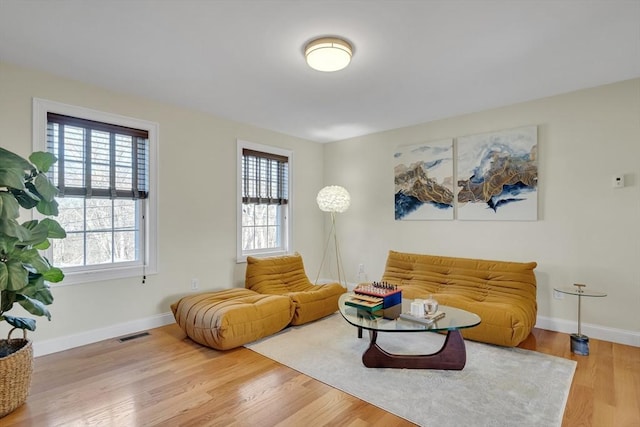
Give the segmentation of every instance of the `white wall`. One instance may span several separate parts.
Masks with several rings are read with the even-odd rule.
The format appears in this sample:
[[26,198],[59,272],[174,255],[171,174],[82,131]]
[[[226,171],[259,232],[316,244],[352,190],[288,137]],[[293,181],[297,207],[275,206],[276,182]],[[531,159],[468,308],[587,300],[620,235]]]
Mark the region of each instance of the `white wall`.
[[[602,299],[584,299],[582,321],[600,331],[612,328],[623,332],[640,346],[640,182],[640,78],[568,94],[333,143],[325,147],[325,183],[345,186],[352,196],[352,205],[348,211],[338,217],[340,245],[348,281],[356,281],[358,263],[364,264],[369,280],[379,278],[383,271],[388,250],[515,261],[537,261],[539,316],[550,329],[575,328],[577,305],[575,297],[567,296],[562,300],[552,299],[552,287],[584,283],[609,295]],[[517,127],[538,124],[539,140],[539,220],[535,222],[427,221],[394,221],[393,150],[399,146]],[[624,173],[626,188],[612,189],[612,177]]]
[[[141,284],[139,278],[65,286],[55,286],[51,323],[42,317],[37,320],[37,332],[29,334],[34,340],[37,354],[39,342],[63,341],[69,339],[76,344],[90,340],[92,335],[102,339],[113,331],[121,333],[146,325],[139,319],[154,319],[169,311],[169,305],[190,291],[191,278],[200,278],[200,290],[243,286],[245,264],[236,264],[236,138],[293,151],[292,188],[293,228],[293,250],[303,254],[308,275],[314,275],[318,268],[322,254],[322,214],[316,207],[315,195],[322,186],[323,145],[215,117],[207,114],[106,90],[0,62],[0,146],[27,157],[32,152],[32,98],[36,97],[156,122],[160,125],[159,179],[159,273],[148,277],[146,285]],[[0,337],[8,330],[6,322],[1,322]]]

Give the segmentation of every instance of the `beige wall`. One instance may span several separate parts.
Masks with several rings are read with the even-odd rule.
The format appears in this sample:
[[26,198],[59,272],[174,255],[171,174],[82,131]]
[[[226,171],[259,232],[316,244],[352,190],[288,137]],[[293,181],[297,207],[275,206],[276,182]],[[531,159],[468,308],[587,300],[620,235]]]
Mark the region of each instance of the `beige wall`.
[[[53,321],[38,319],[38,331],[31,335],[36,341],[62,340],[69,335],[88,334],[111,326],[167,313],[171,302],[190,291],[191,277],[199,277],[202,290],[243,285],[244,265],[235,263],[235,171],[236,138],[294,151],[293,185],[294,236],[293,249],[303,254],[308,274],[314,278],[321,259],[327,218],[316,208],[315,195],[323,185],[344,185],[352,195],[352,207],[336,219],[347,280],[355,282],[358,264],[363,263],[369,279],[380,278],[388,249],[447,255],[537,262],[539,314],[551,329],[575,326],[576,302],[572,297],[554,301],[551,288],[581,282],[610,294],[604,299],[584,301],[583,321],[604,329],[620,329],[640,337],[637,309],[640,304],[640,165],[640,79],[616,84],[323,145],[153,101],[114,92],[0,62],[0,145],[25,156],[31,152],[31,101],[37,97],[156,122],[160,124],[159,274],[150,276],[144,286],[136,279],[54,287]],[[393,150],[399,146],[526,125],[539,125],[539,220],[535,222],[395,221],[393,209]],[[628,186],[613,190],[611,180],[616,174],[624,174]],[[322,276],[331,276],[332,262]],[[0,335],[6,332],[6,324],[1,324]]]
[[[243,286],[244,264],[235,263],[236,249],[236,138],[293,151],[292,179],[293,235],[293,249],[303,254],[308,274],[315,275],[322,252],[322,214],[315,205],[315,195],[322,186],[323,145],[215,117],[210,115],[124,94],[116,93],[35,71],[0,63],[0,112],[1,146],[25,156],[32,152],[32,98],[36,97],[155,122],[159,123],[159,273],[148,277],[147,284],[141,284],[139,278],[55,287],[51,322],[38,318],[38,330],[31,335],[36,342],[82,333],[168,312],[170,303],[190,291],[191,278],[200,278],[200,290]],[[6,334],[6,322],[1,322],[0,334]]]
[[[562,300],[552,299],[552,287],[582,283],[608,293],[608,298],[584,300],[582,321],[603,328],[615,328],[633,332],[640,338],[640,268],[640,80],[636,79],[592,89],[347,140],[327,145],[325,149],[325,183],[345,186],[353,196],[351,208],[337,218],[347,279],[355,282],[358,264],[363,263],[369,279],[380,278],[388,249],[443,255],[538,262],[537,267],[539,315],[551,319],[547,323],[553,325],[558,320],[575,328],[576,298],[567,296]],[[539,221],[533,222],[419,221],[394,221],[393,150],[399,146],[517,127],[538,124],[539,139]],[[621,189],[612,189],[612,177],[624,173],[627,186]]]

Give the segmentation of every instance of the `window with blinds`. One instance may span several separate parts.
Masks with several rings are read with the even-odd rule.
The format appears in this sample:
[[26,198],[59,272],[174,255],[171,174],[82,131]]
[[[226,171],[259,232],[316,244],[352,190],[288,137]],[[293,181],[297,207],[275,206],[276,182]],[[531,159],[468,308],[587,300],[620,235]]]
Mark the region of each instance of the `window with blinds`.
[[243,189],[242,202],[248,204],[272,204],[279,205],[288,203],[288,157],[247,149],[243,149],[242,171],[243,183]]
[[240,259],[247,255],[270,254],[288,251],[289,195],[289,168],[290,160],[289,156],[271,150],[265,146],[263,151],[249,147],[242,147],[240,163],[241,172],[239,186],[241,194],[241,220],[239,244],[241,248],[239,255]]
[[148,179],[149,162],[148,131],[140,130],[48,112],[47,118],[46,148],[58,157],[58,161],[50,171],[50,177],[59,190],[59,215],[58,220],[67,231],[67,238],[54,243],[52,257],[56,264],[66,268],[102,267],[110,265],[142,264],[144,257],[144,231],[143,202],[149,196]]

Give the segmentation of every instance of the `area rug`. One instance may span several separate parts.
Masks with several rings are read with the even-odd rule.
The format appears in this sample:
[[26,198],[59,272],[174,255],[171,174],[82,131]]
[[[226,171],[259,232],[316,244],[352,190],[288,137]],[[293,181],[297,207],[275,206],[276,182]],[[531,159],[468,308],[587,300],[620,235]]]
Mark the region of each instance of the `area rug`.
[[[576,365],[575,361],[515,348],[505,348],[467,341],[467,360],[465,368],[460,371],[367,368],[362,365],[361,357],[369,342],[367,330],[359,340],[356,328],[350,325],[337,313],[324,319],[303,326],[291,327],[265,339],[246,345],[249,349],[421,426],[560,426],[569,391]],[[444,340],[443,335],[432,333],[379,333],[377,342],[384,350],[399,354],[430,354],[440,348]]]

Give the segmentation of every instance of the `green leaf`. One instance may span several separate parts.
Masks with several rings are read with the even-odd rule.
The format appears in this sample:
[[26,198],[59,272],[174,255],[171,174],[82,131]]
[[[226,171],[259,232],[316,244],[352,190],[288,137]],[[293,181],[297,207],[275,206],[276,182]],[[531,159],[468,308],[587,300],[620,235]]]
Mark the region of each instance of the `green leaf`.
[[36,299],[46,305],[50,305],[54,300],[49,286],[42,275],[32,274],[29,278],[29,285],[24,289],[20,292],[24,295]]
[[16,154],[1,147],[0,148],[0,169],[19,169],[22,171],[29,170],[33,167],[27,160]]
[[[3,293],[3,304],[4,302],[4,293],[7,288],[8,280],[8,274],[9,276],[8,269],[6,263],[2,262],[0,262],[0,289]],[[1,311],[5,311],[4,309]]]
[[42,214],[48,216],[57,216],[59,212],[58,209],[58,205],[57,201],[53,200],[49,202],[45,201],[46,200],[41,200],[35,208]]
[[[31,182],[26,182],[26,189],[36,197],[37,197],[39,201],[35,208],[44,215],[49,216],[58,216],[58,204],[55,199],[49,200],[43,195],[42,195],[37,187]],[[43,190],[47,191],[47,186],[45,185]],[[54,186],[56,192],[58,191]]]
[[18,297],[17,301],[25,310],[34,315],[41,316],[46,316],[50,321],[51,315],[49,311],[43,303],[35,299],[23,295]]
[[58,195],[58,189],[52,184],[44,173],[40,173],[35,177],[34,184],[38,192],[46,201],[50,202]]
[[51,269],[51,266],[47,260],[41,256],[37,249],[27,249],[29,250],[24,250],[19,253],[18,258],[22,263],[32,267],[35,271],[39,273],[44,274]]
[[29,160],[37,167],[39,171],[47,173],[52,165],[57,162],[57,158],[52,153],[39,151],[38,152],[34,152],[29,156]]
[[39,194],[37,189],[31,179],[30,181],[25,182],[25,191],[27,191],[34,197],[39,201],[43,199],[43,197]]
[[16,296],[15,292],[12,292],[4,290],[0,292],[1,305],[0,303],[0,313],[3,313],[8,311],[12,308],[14,301],[15,303]]
[[50,269],[43,273],[43,275],[44,279],[50,282],[56,283],[61,281],[64,279],[64,275],[62,271],[58,268],[54,267],[51,267]]
[[38,226],[39,222],[38,220],[30,220],[22,223],[22,226],[31,231],[32,231]]
[[15,219],[19,217],[19,212],[20,206],[18,202],[14,196],[10,192],[4,191],[0,191],[0,219]]
[[40,200],[36,195],[30,192],[26,188],[23,190],[18,190],[12,189],[10,190],[11,194],[15,197],[20,206],[26,209],[31,209],[35,207]]
[[49,218],[45,218],[39,223],[45,225],[48,231],[47,236],[49,238],[61,239],[66,237],[66,232],[59,223],[55,220]]
[[51,224],[51,220],[46,219],[41,221],[35,220],[28,221],[22,224],[22,226],[31,232],[31,236],[29,239],[22,242],[25,245],[33,245],[31,246],[39,245],[45,241],[46,241],[49,236],[50,231],[50,227],[54,227],[54,233],[58,232],[55,224]]
[[8,236],[0,231],[0,253],[8,254],[12,253],[16,245],[19,241],[17,238]]
[[12,259],[8,259],[4,264],[6,267],[7,273],[7,277],[6,290],[11,291],[18,291],[24,288],[28,283],[28,273],[20,260]]
[[22,224],[22,226],[31,232],[31,237],[27,240],[23,241],[22,244],[26,246],[29,245],[37,245],[41,243],[47,239],[48,231],[46,224],[42,224],[36,220],[31,220],[33,221],[28,221]]
[[6,315],[4,315],[5,320],[14,327],[22,329],[26,329],[31,331],[35,331],[36,327],[36,322],[34,319],[17,317]]
[[0,233],[4,233],[8,236],[17,238],[22,242],[31,239],[31,232],[27,229],[23,227],[14,219],[0,219]]
[[24,179],[24,171],[18,168],[10,169],[0,168],[0,187],[4,187],[17,189],[21,190],[25,188]]
[[44,240],[44,241],[38,244],[33,246],[34,248],[39,250],[42,251],[49,249],[50,245],[51,247],[51,242],[47,239]]

